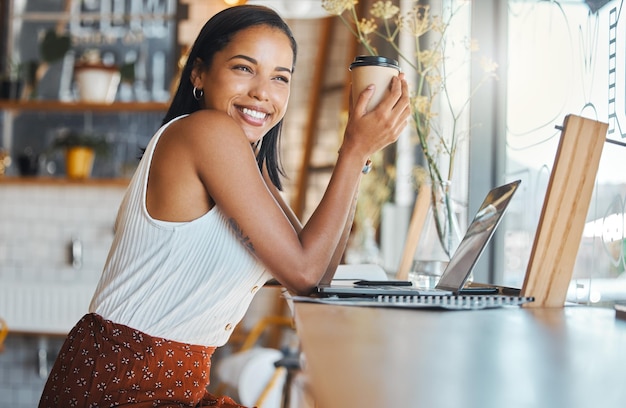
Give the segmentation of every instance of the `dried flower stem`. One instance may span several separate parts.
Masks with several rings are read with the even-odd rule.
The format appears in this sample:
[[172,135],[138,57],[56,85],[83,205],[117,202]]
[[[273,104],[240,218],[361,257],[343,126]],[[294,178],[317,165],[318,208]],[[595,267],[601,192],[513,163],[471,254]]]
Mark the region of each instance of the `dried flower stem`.
[[[378,55],[377,49],[370,43],[370,36],[380,38],[392,47],[398,58],[405,62],[416,74],[416,85],[412,95],[412,116],[417,137],[427,164],[429,177],[433,186],[432,193],[432,200],[437,229],[444,250],[448,251],[450,247],[449,242],[445,242],[451,229],[454,214],[450,190],[450,182],[453,176],[456,155],[460,139],[466,132],[459,131],[459,121],[470,105],[471,100],[478,89],[490,78],[494,78],[497,64],[490,62],[482,64],[486,74],[476,87],[470,91],[469,96],[460,107],[455,108],[445,79],[454,74],[447,72],[446,59],[447,31],[452,21],[461,9],[472,4],[465,1],[449,1],[450,6],[444,18],[431,15],[430,5],[423,5],[416,0],[410,10],[403,12],[390,1],[375,1],[370,11],[371,19],[360,18],[356,6],[359,0],[322,0],[322,5],[329,13],[337,15],[370,55]],[[447,132],[443,132],[432,119],[438,115],[436,102],[441,95],[451,118]],[[401,31],[410,33],[414,40],[414,48],[411,55],[406,55],[396,42]],[[436,193],[441,187],[445,217],[440,216]],[[444,174],[440,168],[440,157],[448,157],[447,170]],[[435,40],[430,46],[425,46],[426,41]],[[435,36],[427,36],[428,32]]]

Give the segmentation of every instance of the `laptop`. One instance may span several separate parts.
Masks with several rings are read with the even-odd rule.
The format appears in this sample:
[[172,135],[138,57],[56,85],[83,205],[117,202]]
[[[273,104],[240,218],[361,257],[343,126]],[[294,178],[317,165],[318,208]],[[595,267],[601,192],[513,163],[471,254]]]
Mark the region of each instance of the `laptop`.
[[483,285],[467,288],[465,286],[467,280],[499,224],[509,204],[521,181],[517,180],[495,188],[489,192],[475,215],[457,249],[450,260],[437,284],[434,288],[423,289],[414,287],[409,281],[382,281],[360,280],[320,282],[316,291],[319,297],[355,297],[364,296],[368,297],[387,296],[440,296],[463,295],[492,295],[501,294],[515,296],[519,295],[519,289]]

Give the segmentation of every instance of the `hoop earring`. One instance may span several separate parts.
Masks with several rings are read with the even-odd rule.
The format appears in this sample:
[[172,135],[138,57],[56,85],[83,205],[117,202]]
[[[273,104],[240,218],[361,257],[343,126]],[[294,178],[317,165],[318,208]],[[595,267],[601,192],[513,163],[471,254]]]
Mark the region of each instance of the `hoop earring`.
[[201,100],[204,94],[203,90],[198,88],[194,87],[192,91],[192,92],[194,99],[198,101]]

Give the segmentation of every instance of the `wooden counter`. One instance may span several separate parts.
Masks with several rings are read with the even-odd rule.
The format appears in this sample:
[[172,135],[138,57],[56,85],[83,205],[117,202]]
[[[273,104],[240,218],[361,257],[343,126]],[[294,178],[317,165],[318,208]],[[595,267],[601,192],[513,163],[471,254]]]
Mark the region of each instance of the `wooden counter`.
[[465,407],[549,408],[626,407],[626,321],[616,319],[614,310],[578,306],[547,309],[506,308],[474,311],[427,311],[341,306],[295,302],[295,320],[306,362],[306,368],[319,408],[422,407],[428,408]]

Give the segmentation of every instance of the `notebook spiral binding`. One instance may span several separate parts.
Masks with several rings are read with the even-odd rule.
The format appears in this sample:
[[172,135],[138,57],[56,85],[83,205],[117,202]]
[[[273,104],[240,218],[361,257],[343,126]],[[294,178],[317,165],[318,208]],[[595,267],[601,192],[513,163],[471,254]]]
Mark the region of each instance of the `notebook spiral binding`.
[[400,307],[428,307],[452,309],[465,309],[469,310],[510,306],[517,306],[534,301],[534,297],[524,297],[497,295],[482,296],[480,295],[467,295],[417,296],[401,296],[379,295],[373,300],[378,303],[392,305]]

